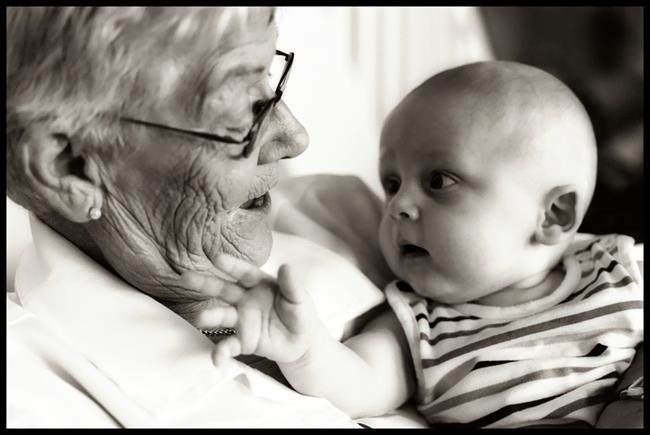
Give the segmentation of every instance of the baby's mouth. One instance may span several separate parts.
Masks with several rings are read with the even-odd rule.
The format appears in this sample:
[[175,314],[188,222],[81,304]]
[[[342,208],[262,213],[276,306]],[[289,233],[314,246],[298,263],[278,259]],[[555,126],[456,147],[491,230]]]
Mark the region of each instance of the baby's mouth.
[[407,243],[402,243],[399,245],[400,255],[407,258],[415,258],[422,257],[430,255],[427,250],[423,248],[413,244]]

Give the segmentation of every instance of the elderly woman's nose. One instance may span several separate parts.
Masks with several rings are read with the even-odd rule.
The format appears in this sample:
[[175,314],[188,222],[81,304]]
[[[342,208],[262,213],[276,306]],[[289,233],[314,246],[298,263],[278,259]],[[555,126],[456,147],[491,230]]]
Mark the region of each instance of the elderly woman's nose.
[[302,125],[293,115],[284,102],[280,101],[269,115],[270,118],[266,128],[264,144],[260,151],[259,164],[269,163],[280,159],[296,157],[306,150],[309,142],[309,137],[307,131]]

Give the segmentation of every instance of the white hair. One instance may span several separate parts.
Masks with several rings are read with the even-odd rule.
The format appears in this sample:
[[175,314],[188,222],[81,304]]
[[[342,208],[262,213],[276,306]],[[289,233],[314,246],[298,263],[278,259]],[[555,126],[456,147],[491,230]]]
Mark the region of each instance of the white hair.
[[229,33],[244,28],[251,20],[265,20],[269,25],[274,19],[275,10],[271,8],[251,8],[105,7],[8,7],[7,12],[6,57],[7,118],[6,129],[7,167],[7,195],[26,206],[29,195],[20,193],[23,174],[18,162],[16,144],[28,125],[39,120],[47,119],[69,131],[93,137],[92,144],[117,144],[121,143],[121,130],[116,120],[124,111],[158,95],[161,87],[169,87],[175,68],[154,68],[157,74],[171,73],[172,77],[159,76],[157,81],[147,80],[142,71],[159,65],[169,67],[178,56],[201,44],[214,52]]

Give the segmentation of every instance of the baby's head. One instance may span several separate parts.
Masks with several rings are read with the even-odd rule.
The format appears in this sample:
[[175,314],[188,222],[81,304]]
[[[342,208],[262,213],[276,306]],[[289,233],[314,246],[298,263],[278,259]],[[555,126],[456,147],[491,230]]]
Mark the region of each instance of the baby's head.
[[534,286],[556,265],[579,227],[593,194],[596,172],[596,148],[592,127],[585,109],[573,93],[556,78],[536,68],[511,62],[494,61],[469,64],[437,74],[412,91],[389,115],[382,130],[380,156],[380,175],[386,196],[386,205],[379,233],[381,249],[394,273],[411,284],[418,293],[444,303],[480,302],[502,304],[497,295]]

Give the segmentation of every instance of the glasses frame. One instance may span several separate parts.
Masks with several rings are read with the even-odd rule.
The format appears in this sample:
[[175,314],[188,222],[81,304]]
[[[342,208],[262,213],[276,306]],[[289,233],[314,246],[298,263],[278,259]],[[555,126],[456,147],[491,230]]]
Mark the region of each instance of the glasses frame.
[[285,64],[283,72],[276,88],[274,96],[270,99],[266,101],[254,120],[250,130],[244,138],[240,141],[230,138],[202,131],[183,129],[162,124],[151,122],[129,117],[119,117],[122,121],[147,127],[152,127],[189,135],[221,143],[232,144],[242,144],[246,143],[241,155],[245,158],[251,154],[254,148],[255,140],[263,122],[267,115],[271,110],[280,100],[285,90],[289,75],[295,56],[294,52],[286,53],[276,49],[275,54],[285,57]]

